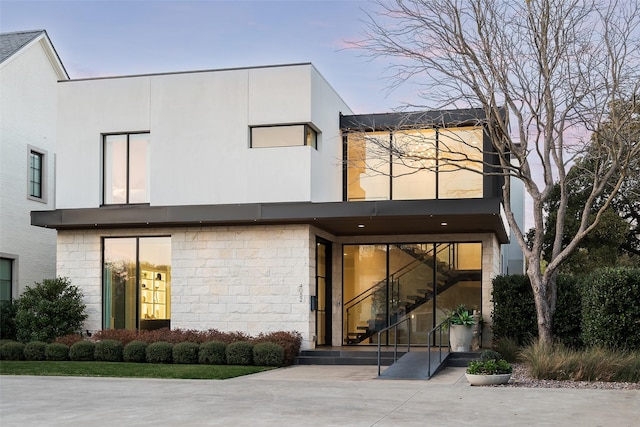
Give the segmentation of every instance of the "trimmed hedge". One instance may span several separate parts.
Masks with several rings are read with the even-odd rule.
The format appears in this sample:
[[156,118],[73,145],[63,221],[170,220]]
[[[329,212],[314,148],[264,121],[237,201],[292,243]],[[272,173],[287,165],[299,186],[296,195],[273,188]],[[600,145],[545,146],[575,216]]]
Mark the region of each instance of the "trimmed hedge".
[[220,341],[208,341],[200,345],[199,354],[199,364],[222,365],[226,364],[226,344]]
[[582,336],[584,341],[590,345],[633,350],[640,348],[640,269],[622,268],[607,268],[594,271],[587,279],[584,285],[582,314],[583,318],[583,327]]
[[94,361],[94,354],[96,345],[90,341],[80,341],[75,343],[70,347],[69,352],[69,359],[73,361]]
[[178,364],[198,364],[199,348],[200,347],[197,343],[189,342],[182,342],[174,345],[172,354],[173,358],[173,363]]
[[226,350],[226,356],[227,364],[232,365],[251,365],[253,357],[253,344],[247,341],[239,341],[227,345]]
[[0,360],[7,360],[16,361],[25,359],[24,353],[24,349],[25,345],[23,343],[11,341],[4,344],[0,347]]
[[278,344],[267,342],[265,343],[258,343],[253,348],[253,361],[256,366],[282,366],[284,361],[284,348]]
[[146,363],[146,352],[147,344],[142,341],[136,340],[130,342],[124,346],[123,353],[123,358],[124,362],[137,363]]
[[40,341],[33,341],[26,344],[24,350],[25,360],[30,361],[42,361],[46,360],[46,349],[47,343]]
[[119,362],[123,361],[123,346],[122,342],[115,340],[104,340],[96,343],[95,350],[95,360],[98,361],[115,362]]
[[69,347],[67,345],[60,343],[52,343],[47,345],[45,351],[46,361],[64,361],[68,360],[69,351]]
[[157,363],[168,364],[172,363],[173,358],[172,356],[173,350],[173,346],[171,343],[160,341],[149,344],[146,349],[146,358],[147,362],[152,363]]
[[[526,275],[500,275],[493,279],[492,299],[494,304],[493,314],[493,330],[494,340],[498,342],[503,339],[512,339],[520,345],[525,345],[538,335],[537,322],[537,316],[533,294],[529,279]],[[557,286],[558,292],[556,310],[553,319],[553,333],[556,338],[566,345],[574,347],[579,347],[583,345],[581,337],[582,309],[582,300],[580,290],[580,279],[572,276],[560,275],[557,280]]]

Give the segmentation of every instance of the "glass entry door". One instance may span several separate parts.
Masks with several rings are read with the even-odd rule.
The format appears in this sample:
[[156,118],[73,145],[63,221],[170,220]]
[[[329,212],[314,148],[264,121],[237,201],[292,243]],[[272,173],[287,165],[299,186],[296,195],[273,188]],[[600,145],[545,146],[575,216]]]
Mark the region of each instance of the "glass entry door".
[[316,296],[317,300],[316,313],[316,346],[331,345],[331,316],[331,244],[318,238],[316,254]]

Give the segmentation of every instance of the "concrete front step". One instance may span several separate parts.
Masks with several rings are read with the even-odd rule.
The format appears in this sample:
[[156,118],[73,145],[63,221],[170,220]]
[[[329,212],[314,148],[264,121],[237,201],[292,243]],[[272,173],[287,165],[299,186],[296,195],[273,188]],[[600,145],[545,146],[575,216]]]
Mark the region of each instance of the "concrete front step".
[[[359,350],[361,351],[349,350],[303,350],[296,359],[296,364],[301,365],[351,365],[374,366],[378,364],[377,351]],[[381,354],[381,365],[388,366],[394,362],[393,355],[393,351],[383,351]],[[399,358],[406,352],[398,350],[397,357]]]

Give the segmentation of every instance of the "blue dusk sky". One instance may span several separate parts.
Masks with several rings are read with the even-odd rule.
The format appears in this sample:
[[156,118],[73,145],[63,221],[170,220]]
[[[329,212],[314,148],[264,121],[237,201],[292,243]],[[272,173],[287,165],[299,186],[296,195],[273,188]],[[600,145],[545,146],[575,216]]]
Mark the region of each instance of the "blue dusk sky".
[[56,1],[0,0],[0,32],[43,29],[47,31],[71,78],[140,74],[306,62],[311,62],[357,114],[391,111],[402,107],[407,102],[417,102],[416,90],[407,85],[390,93],[387,89],[389,83],[385,78],[386,61],[372,61],[359,50],[347,46],[362,37],[367,11],[372,12],[374,5],[366,0],[223,1],[219,0],[186,1],[164,0]]

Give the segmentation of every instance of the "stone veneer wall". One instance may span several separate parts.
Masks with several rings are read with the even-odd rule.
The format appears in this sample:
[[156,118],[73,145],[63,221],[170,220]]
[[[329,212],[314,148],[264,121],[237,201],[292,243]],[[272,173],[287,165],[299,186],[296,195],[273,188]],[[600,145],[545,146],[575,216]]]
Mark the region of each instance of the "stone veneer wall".
[[305,224],[280,226],[197,227],[189,228],[70,231],[59,231],[58,236],[58,252],[57,275],[68,277],[83,290],[89,314],[85,327],[91,330],[102,329],[101,237],[171,236],[172,249],[171,328],[205,330],[213,328],[223,331],[241,331],[254,335],[259,333],[284,330],[302,332],[304,349],[312,346],[315,323],[310,321],[309,296],[315,289],[315,264],[311,266],[311,258],[315,258],[315,238]]

